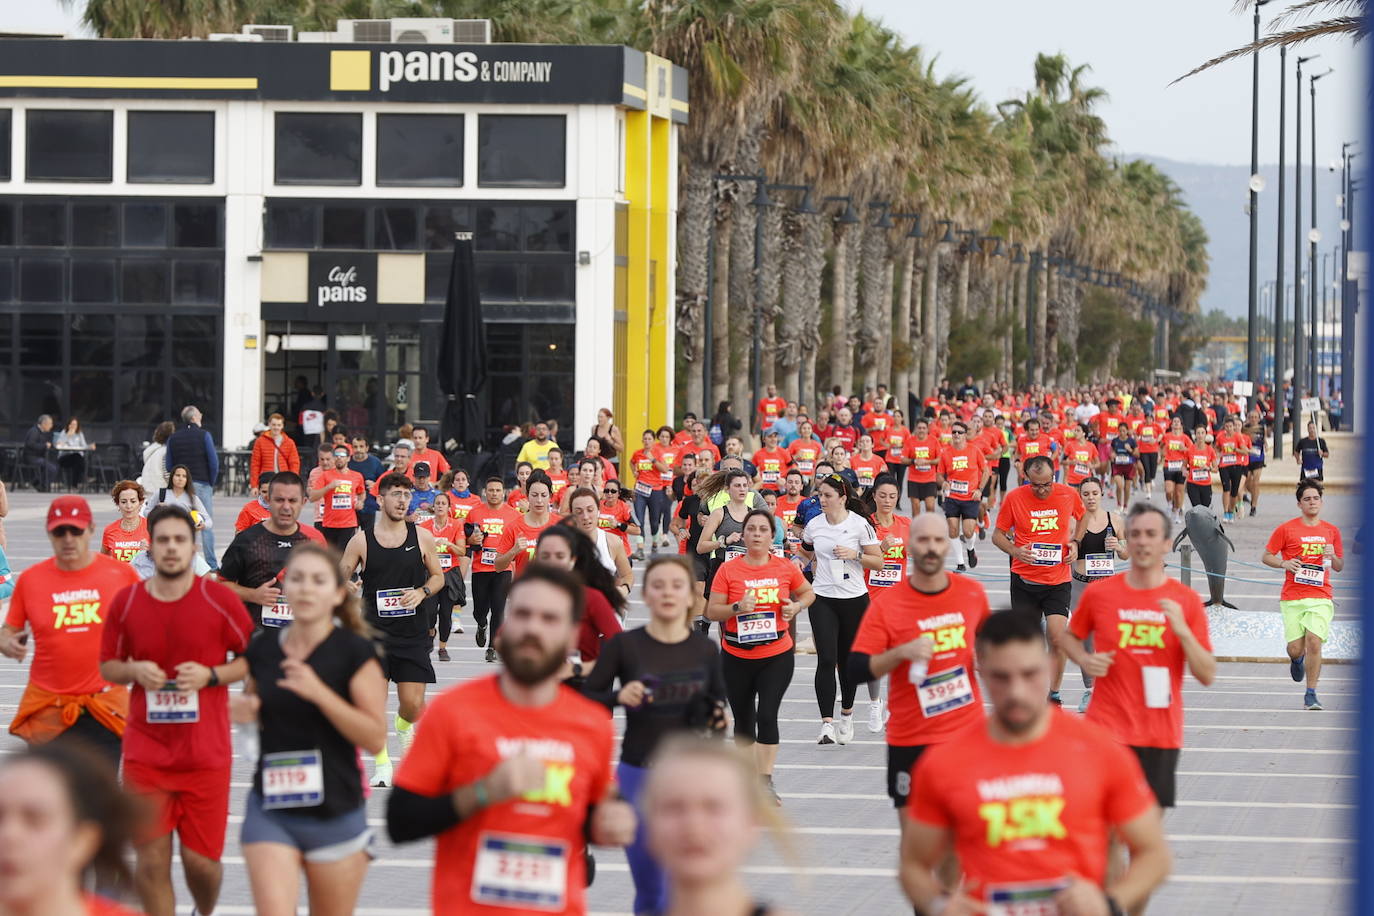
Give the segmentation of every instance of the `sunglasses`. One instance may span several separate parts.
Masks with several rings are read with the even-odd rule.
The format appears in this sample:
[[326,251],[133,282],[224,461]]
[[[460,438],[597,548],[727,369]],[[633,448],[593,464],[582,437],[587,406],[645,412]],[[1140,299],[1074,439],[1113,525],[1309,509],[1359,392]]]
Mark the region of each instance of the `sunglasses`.
[[79,537],[85,532],[81,529],[73,526],[67,526],[63,525],[49,532],[54,538]]
[[603,491],[606,496],[612,496],[620,494],[621,490],[617,488],[607,488]]

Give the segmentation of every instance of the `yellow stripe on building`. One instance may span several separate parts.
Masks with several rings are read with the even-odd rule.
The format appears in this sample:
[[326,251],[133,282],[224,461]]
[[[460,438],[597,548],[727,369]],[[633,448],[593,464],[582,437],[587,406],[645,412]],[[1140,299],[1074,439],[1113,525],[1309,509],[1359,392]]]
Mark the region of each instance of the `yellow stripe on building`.
[[115,89],[218,90],[257,90],[258,79],[254,77],[132,77],[110,76],[32,75],[0,75],[0,87],[9,88]]

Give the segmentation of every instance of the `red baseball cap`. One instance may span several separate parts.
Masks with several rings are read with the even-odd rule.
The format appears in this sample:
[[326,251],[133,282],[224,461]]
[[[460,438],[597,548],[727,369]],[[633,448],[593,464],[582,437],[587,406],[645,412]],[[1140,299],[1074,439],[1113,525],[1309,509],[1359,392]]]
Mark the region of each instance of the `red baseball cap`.
[[47,516],[47,531],[51,532],[60,527],[67,526],[76,527],[84,531],[93,525],[93,513],[88,503],[83,497],[76,495],[65,495],[57,498],[50,505]]

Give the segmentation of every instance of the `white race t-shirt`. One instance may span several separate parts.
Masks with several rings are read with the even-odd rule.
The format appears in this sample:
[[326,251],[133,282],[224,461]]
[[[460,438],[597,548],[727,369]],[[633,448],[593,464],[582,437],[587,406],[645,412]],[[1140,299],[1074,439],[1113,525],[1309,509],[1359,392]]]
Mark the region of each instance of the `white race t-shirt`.
[[813,566],[813,584],[817,595],[832,598],[854,598],[867,594],[864,571],[859,560],[838,560],[833,551],[838,546],[848,547],[861,554],[864,546],[881,544],[872,525],[860,515],[850,512],[840,524],[833,525],[820,513],[805,526],[802,536],[803,542],[813,545],[815,560]]

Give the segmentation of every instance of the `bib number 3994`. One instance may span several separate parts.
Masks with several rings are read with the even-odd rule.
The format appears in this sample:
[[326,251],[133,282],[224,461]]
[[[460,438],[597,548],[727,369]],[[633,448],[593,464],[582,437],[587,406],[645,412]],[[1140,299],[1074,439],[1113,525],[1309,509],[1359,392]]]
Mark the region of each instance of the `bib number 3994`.
[[544,838],[490,833],[484,833],[479,839],[471,895],[473,902],[486,905],[559,912],[564,909],[567,885],[568,849],[565,844]]
[[972,703],[974,699],[971,680],[965,667],[959,666],[930,675],[917,686],[918,699],[923,713],[928,719],[948,713]]

